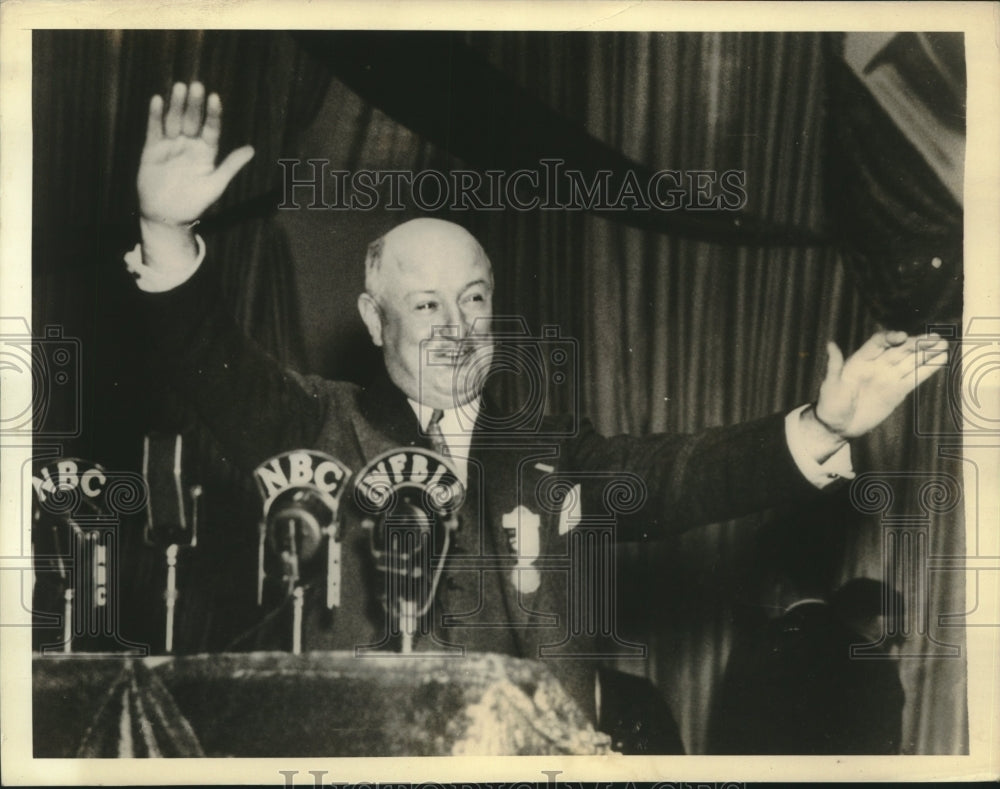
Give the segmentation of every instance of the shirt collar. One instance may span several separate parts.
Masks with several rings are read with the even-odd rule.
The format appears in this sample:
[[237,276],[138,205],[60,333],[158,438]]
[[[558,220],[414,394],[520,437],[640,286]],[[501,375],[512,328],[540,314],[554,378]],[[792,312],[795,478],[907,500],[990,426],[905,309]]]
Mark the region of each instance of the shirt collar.
[[[441,421],[446,424],[454,431],[460,430],[468,433],[472,432],[479,415],[481,407],[481,396],[459,408],[443,409],[443,416]],[[426,430],[430,422],[432,414],[436,409],[407,397],[408,403],[417,417],[422,431]]]

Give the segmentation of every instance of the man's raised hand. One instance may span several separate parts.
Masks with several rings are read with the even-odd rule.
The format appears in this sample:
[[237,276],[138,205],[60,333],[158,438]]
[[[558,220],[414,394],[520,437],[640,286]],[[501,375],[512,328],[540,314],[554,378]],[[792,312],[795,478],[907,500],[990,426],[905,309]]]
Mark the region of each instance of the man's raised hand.
[[948,343],[934,334],[910,337],[902,331],[884,331],[876,333],[846,361],[836,344],[829,342],[827,371],[815,408],[815,416],[824,427],[842,439],[856,438],[882,423],[913,389],[942,367]]
[[194,222],[220,197],[233,177],[254,155],[252,146],[244,146],[231,152],[222,163],[216,166],[221,125],[222,105],[218,95],[212,92],[206,99],[204,85],[194,81],[189,88],[182,83],[174,84],[167,106],[159,95],[153,97],[149,106],[147,133],[137,179],[140,214],[144,222],[180,228]]

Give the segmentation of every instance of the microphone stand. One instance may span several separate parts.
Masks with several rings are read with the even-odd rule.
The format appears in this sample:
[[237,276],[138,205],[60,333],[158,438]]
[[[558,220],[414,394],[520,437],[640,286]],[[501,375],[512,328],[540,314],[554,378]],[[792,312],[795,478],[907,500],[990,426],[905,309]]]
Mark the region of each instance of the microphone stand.
[[451,542],[451,534],[458,530],[458,517],[453,513],[443,520],[444,532],[444,541],[437,566],[433,570],[432,581],[423,605],[418,609],[416,601],[403,596],[399,597],[399,614],[400,630],[402,638],[400,651],[404,654],[412,654],[413,638],[417,631],[417,623],[419,618],[425,615],[432,605],[441,578]]
[[72,587],[67,587],[64,592],[64,601],[65,599],[64,612],[63,643],[63,650],[66,654],[72,652],[72,636],[73,634],[72,621],[74,606],[73,602],[74,596],[74,591]]
[[178,595],[176,585],[176,571],[178,548],[178,544],[172,544],[166,548],[167,577],[165,595],[166,603],[165,648],[166,653],[173,653],[174,620],[176,600]]
[[[166,612],[165,631],[165,651],[168,655],[173,652],[174,628],[176,604],[179,594],[177,587],[177,563],[181,545],[172,542],[165,550],[165,557],[167,569],[166,587],[164,592]],[[190,548],[197,545],[198,519],[200,500],[203,490],[202,485],[192,485],[189,490],[191,498],[192,524]],[[179,486],[180,472],[179,467],[175,469],[175,475]]]
[[327,540],[327,571],[326,604],[329,610],[341,605],[341,542],[337,539],[338,523],[338,513],[334,511],[332,523],[324,530]]
[[304,596],[304,591],[302,585],[296,585],[292,593],[293,599],[293,627],[292,654],[297,655],[301,654],[302,648],[302,627]]
[[399,607],[400,627],[402,636],[401,649],[402,654],[411,654],[413,650],[413,639],[417,629],[417,613],[415,601],[400,596],[399,603]]
[[293,598],[292,643],[292,654],[301,654],[303,609],[304,601],[304,590],[300,583],[299,564],[299,557],[297,541],[297,522],[294,517],[287,520],[288,532],[288,548],[282,555],[285,567],[285,575],[288,586],[287,594]]

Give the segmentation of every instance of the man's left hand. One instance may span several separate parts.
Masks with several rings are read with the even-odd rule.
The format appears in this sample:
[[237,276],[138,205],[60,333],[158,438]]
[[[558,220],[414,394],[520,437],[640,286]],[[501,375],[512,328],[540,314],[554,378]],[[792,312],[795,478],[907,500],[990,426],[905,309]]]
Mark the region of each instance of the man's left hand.
[[857,351],[845,361],[838,346],[832,342],[827,345],[829,356],[827,370],[815,408],[815,417],[829,431],[844,440],[861,436],[883,422],[911,391],[944,365],[941,355],[947,352],[947,342],[935,334],[910,336],[901,331],[883,331],[875,334]]

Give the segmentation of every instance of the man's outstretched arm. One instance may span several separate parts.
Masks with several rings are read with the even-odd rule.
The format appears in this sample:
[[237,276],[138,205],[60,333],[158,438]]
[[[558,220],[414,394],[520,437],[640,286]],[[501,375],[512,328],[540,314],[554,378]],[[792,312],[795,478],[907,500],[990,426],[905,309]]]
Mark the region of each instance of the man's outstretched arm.
[[207,96],[199,82],[189,86],[175,85],[165,112],[163,99],[157,95],[150,101],[146,138],[137,178],[142,242],[125,257],[128,268],[136,275],[144,300],[143,314],[151,336],[152,357],[168,374],[172,383],[203,418],[233,461],[248,469],[277,452],[313,444],[325,416],[326,401],[317,392],[315,382],[286,370],[248,339],[222,305],[214,281],[199,270],[205,246],[193,230],[198,218],[219,198],[237,172],[254,156],[249,145],[232,152],[216,167],[222,108],[217,94]]
[[800,407],[784,417],[779,414],[728,427],[715,428],[689,435],[666,434],[639,438],[628,436],[604,438],[588,428],[571,444],[570,466],[605,472],[628,470],[645,481],[649,504],[642,517],[619,532],[619,539],[651,538],[706,523],[730,519],[781,504],[807,500],[819,489],[841,478],[853,476],[847,442],[879,426],[916,386],[926,380],[939,368],[948,344],[934,335],[910,337],[901,332],[878,332],[845,362],[838,348],[830,343],[827,373],[815,403]]

